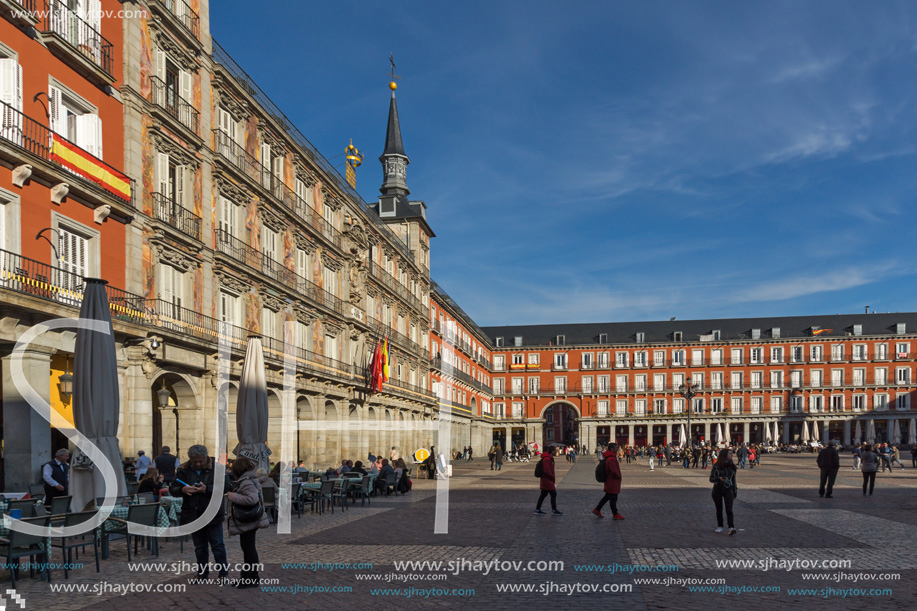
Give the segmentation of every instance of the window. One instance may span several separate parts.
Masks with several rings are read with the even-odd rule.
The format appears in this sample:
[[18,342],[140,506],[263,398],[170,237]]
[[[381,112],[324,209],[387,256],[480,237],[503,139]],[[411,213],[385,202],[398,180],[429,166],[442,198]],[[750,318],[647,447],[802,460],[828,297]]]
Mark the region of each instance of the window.
[[237,296],[220,290],[220,321],[239,326],[242,321],[242,314],[240,302]]
[[831,401],[830,410],[833,412],[844,412],[844,395],[832,395],[830,401]]
[[617,352],[615,355],[615,367],[619,368],[623,368],[628,366],[629,359],[627,352]]
[[[884,411],[888,409],[888,394],[875,394],[873,398],[874,410],[879,411]],[[855,411],[859,411],[857,397],[862,397],[863,403],[865,405],[865,396],[861,395],[855,395],[854,398],[853,408]]]
[[771,397],[770,403],[771,413],[780,413],[783,408],[783,398],[779,396]]
[[866,370],[862,368],[858,368],[853,370],[853,379],[852,381],[854,386],[864,386],[866,377]]
[[190,112],[188,108],[192,99],[192,76],[189,72],[181,70],[176,62],[172,61],[164,51],[157,49],[155,53],[156,67],[156,76],[160,82],[154,82],[153,89],[153,103],[166,108],[172,116],[183,122],[190,121]]
[[639,351],[634,354],[634,367],[646,367],[648,359],[648,353],[644,351]]
[[704,413],[704,398],[694,398],[692,401],[692,411],[696,414],[700,414]]
[[685,350],[672,350],[672,366],[685,366]]
[[781,330],[779,327],[775,327],[771,329],[771,337],[775,339],[779,339],[781,336]]
[[888,372],[887,368],[876,368],[874,371],[875,384],[880,386],[888,384]]
[[567,369],[567,353],[554,353],[554,369]]
[[681,386],[685,384],[685,373],[672,373],[672,385],[673,389],[677,389]]
[[617,375],[616,378],[616,392],[627,392],[627,375]]
[[643,332],[637,332],[636,335],[636,343],[645,343],[645,333]]
[[760,339],[761,333],[761,332],[760,328],[755,328],[751,329],[751,339],[755,340]]
[[759,364],[763,363],[763,348],[750,348],[750,363],[755,364]]
[[875,344],[875,360],[888,360],[888,344],[882,343],[884,344]]
[[559,335],[557,336],[556,337],[556,345],[560,346],[565,345],[565,336],[563,335]]
[[897,323],[896,326],[896,333],[899,334],[905,334],[906,332],[906,324],[904,323]]
[[844,361],[844,344],[832,344],[831,347],[831,361]]
[[814,345],[810,347],[810,360],[814,362],[821,362],[823,359],[823,346],[819,345]]
[[900,367],[896,369],[896,382],[899,384],[909,384],[911,378],[910,373],[910,369],[906,367]]
[[503,347],[504,345],[504,338],[502,337],[499,337],[495,338],[495,346],[498,347]]
[[810,387],[821,387],[823,384],[823,372],[820,370],[812,370],[809,372],[810,376]]
[[743,360],[743,348],[732,348],[731,351],[731,364],[742,364]]
[[864,344],[857,344],[853,346],[853,354],[852,359],[855,361],[863,361],[867,360],[867,346]]
[[711,350],[710,365],[721,365],[723,360],[723,351],[719,349]]
[[524,418],[523,407],[523,403],[519,402],[514,402],[512,405],[512,418]]
[[539,378],[535,377],[529,377],[528,382],[529,394],[539,394]]
[[601,400],[597,402],[597,416],[601,417],[608,416],[609,404],[609,400]]
[[812,413],[820,413],[824,411],[824,398],[820,395],[812,395],[809,399],[809,411]]
[[627,411],[627,400],[616,400],[616,416],[622,416],[626,415]]
[[743,376],[742,372],[731,372],[731,389],[742,389]]
[[656,367],[665,366],[665,352],[661,350],[656,350],[658,351],[654,351],[654,358],[653,365]]
[[660,391],[665,390],[666,374],[654,374],[653,379],[653,384],[654,390]]
[[82,279],[89,275],[89,237],[74,228],[58,226],[59,237],[57,250],[60,258],[60,268],[64,273],[59,283],[61,287],[69,291],[81,291]]
[[750,414],[760,414],[762,410],[763,397],[752,397],[750,404]]
[[900,394],[896,396],[896,410],[910,410],[910,394]]
[[783,363],[783,347],[772,347],[770,355],[770,363]]
[[277,313],[265,307],[262,311],[262,318],[261,333],[264,338],[272,338],[277,337],[276,330],[276,325]]
[[804,397],[797,395],[792,395],[790,398],[790,409],[791,413],[800,413],[804,411]]
[[635,375],[635,386],[634,390],[639,391],[646,391],[646,375]]
[[539,363],[539,354],[537,353],[529,353],[528,356],[528,364],[531,365],[537,366]]
[[582,369],[593,369],[594,353],[584,353],[581,355],[582,363]]
[[219,241],[226,241],[225,237],[238,237],[237,223],[238,213],[238,207],[225,197],[220,197],[220,206],[219,229],[225,239]]
[[102,122],[95,107],[68,89],[56,82],[49,86],[50,112],[50,126],[52,130],[99,159],[103,158],[102,147]]
[[700,366],[704,364],[704,351],[701,349],[693,349],[692,352],[692,358],[691,362],[692,366]]
[[796,389],[802,387],[803,376],[803,372],[800,370],[795,370],[790,372],[790,387]]
[[672,414],[679,414],[684,413],[685,400],[680,398],[675,398],[677,399],[673,399],[673,407]]
[[646,400],[635,400],[635,408],[634,412],[636,416],[646,416]]
[[181,320],[180,309],[183,305],[184,291],[184,274],[177,269],[169,265],[159,264],[159,298],[168,306],[173,308],[171,315]]
[[505,367],[505,355],[494,355],[493,359],[494,371],[504,371]]
[[791,348],[791,361],[795,363],[803,362],[804,358],[803,346],[795,346]]
[[2,189],[0,189],[0,249],[15,253],[20,253],[20,200],[19,196]]
[[723,372],[713,372],[711,375],[711,389],[719,390],[723,388]]
[[908,357],[910,343],[896,343],[896,356],[900,359],[904,359]]
[[678,342],[683,341],[683,332],[679,331],[675,331],[674,333],[673,331],[673,341],[674,341]]
[[505,403],[495,403],[494,406],[495,413],[495,417],[500,418],[505,417]]
[[751,388],[758,389],[762,387],[763,376],[763,372],[757,371],[751,373],[750,380],[750,384]]
[[608,339],[608,337],[606,333],[600,333],[598,337],[598,343],[603,344],[607,343]]
[[731,399],[731,413],[736,414],[741,414],[743,407],[743,402],[741,397],[735,397]]
[[[0,93],[0,100],[16,111],[23,112],[22,69],[15,54],[4,46],[0,47]],[[14,112],[3,112],[1,137],[22,145],[22,116]]]
[[512,364],[515,368],[519,366],[524,366],[524,354],[512,354]]
[[666,415],[667,411],[666,399],[654,399],[653,404],[653,408],[654,414],[659,415]]
[[861,336],[862,334],[862,325],[860,324],[854,324],[853,327],[853,335],[856,336]]
[[770,371],[770,386],[774,389],[778,389],[783,387],[783,371]]
[[502,378],[493,378],[493,386],[494,394],[501,395],[505,394],[505,380]]
[[831,386],[838,387],[843,385],[843,369],[831,369]]
[[719,397],[711,398],[710,409],[711,413],[716,414],[720,414],[723,410],[723,398]]
[[597,388],[598,392],[602,393],[606,393],[610,391],[610,377],[606,375],[604,376],[598,376],[597,381]]
[[512,394],[515,395],[519,395],[523,394],[523,378],[512,378],[511,384]]
[[695,372],[691,376],[689,379],[692,385],[696,386],[700,389],[704,389],[704,374]]
[[582,393],[593,393],[593,380],[592,376],[586,376],[582,378]]
[[566,393],[566,377],[555,377],[554,382],[554,389],[555,393],[562,394]]
[[266,227],[262,227],[262,253],[268,257],[272,261],[278,261],[278,233]]
[[[554,428],[550,428],[546,430],[546,440],[551,441],[555,440],[554,439]],[[553,424],[550,422],[548,422],[548,424]]]

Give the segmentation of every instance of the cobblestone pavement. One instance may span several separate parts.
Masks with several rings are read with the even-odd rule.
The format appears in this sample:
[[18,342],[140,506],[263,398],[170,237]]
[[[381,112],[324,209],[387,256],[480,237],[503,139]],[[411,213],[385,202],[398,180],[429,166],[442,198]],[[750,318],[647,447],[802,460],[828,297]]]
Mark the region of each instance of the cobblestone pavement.
[[[92,609],[204,609],[249,605],[310,609],[369,604],[377,609],[530,609],[539,604],[574,609],[717,609],[802,604],[811,609],[841,609],[875,605],[917,608],[917,534],[917,468],[879,474],[873,499],[861,496],[862,478],[844,455],[833,499],[818,498],[814,455],[764,455],[761,467],[738,471],[739,496],[734,507],[738,535],[717,534],[708,471],[670,466],[650,471],[645,461],[622,465],[624,484],[618,507],[626,520],[597,519],[589,512],[603,493],[593,477],[594,457],[581,457],[576,467],[558,459],[558,505],[564,516],[532,515],[538,492],[533,463],[508,463],[498,472],[482,462],[456,464],[450,484],[448,534],[434,534],[436,481],[419,480],[411,494],[373,499],[369,506],[293,519],[293,534],[280,536],[268,529],[258,532],[258,550],[265,567],[261,577],[277,580],[264,588],[240,591],[215,584],[188,584],[188,572],[129,568],[123,541],[112,542],[112,556],[96,574],[90,556],[80,556],[87,568],[74,570],[65,582],[62,570],[53,571],[53,583],[84,587],[87,592],[51,593],[48,584],[25,576],[16,587],[30,608],[53,610]],[[158,559],[142,549],[134,562],[193,562],[192,545],[164,540]],[[97,594],[91,589],[146,585],[184,591]],[[442,562],[441,568],[395,568],[395,561]],[[231,564],[242,560],[237,538],[225,538]],[[531,560],[564,562],[542,571],[526,565]],[[497,590],[507,585],[534,590],[510,592]],[[893,593],[869,594],[871,590],[888,588]],[[586,592],[588,586],[612,591]]]

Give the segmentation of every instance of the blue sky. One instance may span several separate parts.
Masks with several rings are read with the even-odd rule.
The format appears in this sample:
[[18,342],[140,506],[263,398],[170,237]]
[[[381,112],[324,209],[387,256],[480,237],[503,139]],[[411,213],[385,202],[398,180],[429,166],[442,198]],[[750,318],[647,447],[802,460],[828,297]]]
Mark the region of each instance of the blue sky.
[[917,296],[914,217],[917,180],[917,4],[906,2],[516,2],[272,2],[270,19],[253,16],[250,1],[212,1],[211,28],[214,36],[328,159],[338,155],[351,138],[367,157],[358,173],[358,189],[368,202],[378,197],[388,100],[388,55],[393,52],[401,79],[397,94],[412,197],[427,202],[429,222],[437,234],[432,247],[432,275],[479,325],[494,325],[849,313],[869,306],[878,311],[914,311]]

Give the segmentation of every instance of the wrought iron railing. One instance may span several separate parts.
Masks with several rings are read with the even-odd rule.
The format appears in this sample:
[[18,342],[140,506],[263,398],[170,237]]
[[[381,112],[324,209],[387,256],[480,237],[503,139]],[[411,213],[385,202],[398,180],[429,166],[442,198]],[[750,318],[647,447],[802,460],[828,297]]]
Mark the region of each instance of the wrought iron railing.
[[189,210],[162,194],[158,193],[153,193],[154,209],[154,217],[159,220],[163,221],[187,235],[197,240],[201,241],[201,227],[202,219]]
[[160,78],[153,76],[151,80],[151,99],[152,103],[162,108],[172,117],[199,136],[200,113],[194,108],[193,104],[180,96],[174,86],[170,86]]
[[131,194],[126,198],[103,187],[87,173],[66,167],[51,153],[54,139],[66,142],[68,146],[79,150],[81,155],[93,160],[96,166],[115,175],[124,176],[123,173],[81,148],[70,142],[58,134],[54,134],[49,128],[17,110],[5,102],[0,101],[0,139],[12,144],[35,156],[58,166],[67,173],[67,181],[77,180],[84,186],[120,200],[132,207],[134,181],[130,178]]
[[182,0],[159,0],[193,35],[196,39],[200,37],[200,16],[187,3]]
[[60,0],[45,0],[45,5],[43,24],[38,28],[44,32],[50,32],[60,37],[77,53],[90,60],[110,75],[112,74],[113,52],[113,45],[106,39],[91,24],[87,22],[74,10],[70,9],[66,3]]
[[370,260],[368,263],[368,269],[370,276],[381,281],[384,286],[398,295],[401,299],[414,308],[418,310],[422,310],[420,300],[409,291],[404,285],[399,282],[390,274],[380,266]]

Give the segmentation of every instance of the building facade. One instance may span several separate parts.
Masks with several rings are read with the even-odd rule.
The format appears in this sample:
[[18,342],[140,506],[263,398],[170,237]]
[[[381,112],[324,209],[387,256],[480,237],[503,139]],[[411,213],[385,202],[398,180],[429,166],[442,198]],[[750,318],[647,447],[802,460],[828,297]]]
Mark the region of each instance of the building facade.
[[640,446],[687,441],[718,441],[794,443],[829,439],[849,444],[853,438],[914,443],[915,349],[917,345],[917,314],[911,313],[871,314],[779,318],[494,327],[484,329],[493,341],[495,437],[507,435],[541,443],[578,443],[588,448],[611,441]]

